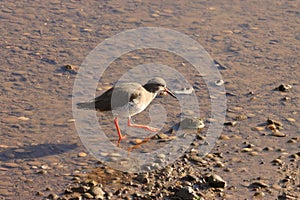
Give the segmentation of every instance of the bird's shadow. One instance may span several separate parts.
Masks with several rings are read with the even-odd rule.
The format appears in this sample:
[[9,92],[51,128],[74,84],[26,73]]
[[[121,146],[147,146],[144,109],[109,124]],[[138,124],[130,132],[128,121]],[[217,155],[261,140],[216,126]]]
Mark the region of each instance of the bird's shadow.
[[77,148],[77,144],[58,144],[46,143],[48,144],[43,144],[31,145],[22,147],[12,148],[8,148],[1,150],[0,148],[0,161],[7,161],[15,159],[30,159],[43,157],[51,155],[55,155],[64,153],[72,150],[76,148]]

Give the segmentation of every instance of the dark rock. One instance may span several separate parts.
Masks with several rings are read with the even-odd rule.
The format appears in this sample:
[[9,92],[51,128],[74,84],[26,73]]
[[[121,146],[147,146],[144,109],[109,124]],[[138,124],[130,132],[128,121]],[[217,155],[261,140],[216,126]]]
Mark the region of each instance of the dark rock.
[[181,179],[189,182],[198,181],[198,177],[194,176],[196,175],[189,174],[185,176]]
[[135,177],[135,181],[136,180],[141,183],[144,184],[149,182],[148,178],[148,174],[139,174]]
[[183,199],[195,199],[193,198],[197,197],[195,193],[195,192],[192,187],[188,186],[186,187],[184,187],[180,189],[175,192],[175,196]]
[[283,92],[285,92],[289,91],[292,87],[291,85],[286,84],[282,84],[276,88],[275,89],[275,90]]
[[227,184],[226,181],[225,181],[218,175],[214,174],[210,174],[205,177],[205,181],[209,184],[209,186],[216,188],[225,188]]

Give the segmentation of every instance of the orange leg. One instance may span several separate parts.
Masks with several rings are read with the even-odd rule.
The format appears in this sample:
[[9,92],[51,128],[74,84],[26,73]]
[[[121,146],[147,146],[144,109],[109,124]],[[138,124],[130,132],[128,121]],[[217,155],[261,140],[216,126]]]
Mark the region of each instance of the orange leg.
[[119,146],[120,143],[123,138],[125,138],[125,136],[122,136],[120,128],[118,123],[118,119],[119,118],[115,117],[114,121],[118,134],[119,137],[117,146]]
[[142,128],[146,130],[148,130],[154,132],[158,132],[159,130],[160,129],[156,128],[144,125],[132,124],[130,120],[130,118],[128,118],[128,126],[131,127]]

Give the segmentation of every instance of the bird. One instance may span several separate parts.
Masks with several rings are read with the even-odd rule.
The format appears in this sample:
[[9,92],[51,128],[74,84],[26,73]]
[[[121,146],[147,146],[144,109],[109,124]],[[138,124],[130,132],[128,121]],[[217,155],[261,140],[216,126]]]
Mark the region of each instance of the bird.
[[128,121],[127,125],[130,127],[142,128],[156,133],[159,129],[145,125],[135,124],[131,123],[131,117],[145,110],[157,95],[164,95],[168,94],[174,98],[177,99],[177,98],[173,91],[166,86],[166,82],[163,78],[155,77],[151,79],[145,84],[143,86],[139,83],[131,82],[116,84],[101,95],[88,102],[77,103],[78,108],[90,109],[94,109],[98,111],[112,111],[114,118],[114,123],[116,127],[118,135],[118,146],[124,137],[121,132],[118,121],[118,117],[127,117]]

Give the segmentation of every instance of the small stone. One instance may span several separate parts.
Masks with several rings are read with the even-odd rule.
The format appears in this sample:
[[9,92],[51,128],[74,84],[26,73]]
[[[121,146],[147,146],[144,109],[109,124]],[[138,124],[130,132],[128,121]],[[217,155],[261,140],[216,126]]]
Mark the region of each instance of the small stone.
[[79,152],[78,155],[78,157],[86,157],[88,155],[84,152]]
[[201,157],[194,155],[193,155],[188,159],[190,160],[197,163],[206,164],[207,162]]
[[275,149],[271,147],[266,147],[262,150],[265,151],[273,151]]
[[248,154],[252,156],[257,156],[259,154],[257,153],[259,152],[253,151]]
[[37,174],[41,174],[44,175],[49,173],[45,170],[37,170],[36,172]]
[[275,90],[283,92],[288,92],[291,88],[292,90],[292,86],[287,84],[282,84],[276,88],[275,89]]
[[3,166],[1,167],[8,168],[15,168],[19,167],[19,164],[15,163],[5,163],[1,164]]
[[291,122],[295,122],[297,121],[293,118],[287,118],[287,121]]
[[227,121],[223,123],[225,124],[223,125],[228,126],[234,126],[238,123],[235,121]]
[[132,142],[134,142],[134,144],[138,145],[136,144],[140,144],[144,141],[141,139],[136,139]]
[[97,200],[97,198],[100,199],[104,199],[105,192],[100,187],[96,186],[97,187],[93,187],[91,190],[91,194],[93,194],[94,195]]
[[10,147],[4,144],[0,144],[0,148],[5,148],[5,149]]
[[20,117],[18,117],[18,119],[24,121],[28,121],[30,119],[28,117],[22,116]]
[[297,159],[299,158],[298,154],[292,154],[290,157],[290,158]]
[[238,115],[237,117],[236,115],[236,120],[243,121],[241,120],[246,120],[248,118],[247,115]]
[[284,97],[283,96],[282,101],[288,101],[292,99],[289,97]]
[[183,119],[180,123],[180,128],[183,129],[200,129],[205,127],[204,123],[201,119],[197,118],[187,118]]
[[278,191],[279,191],[283,188],[281,186],[277,184],[273,184],[272,187],[274,189]]
[[179,198],[188,199],[194,199],[196,196],[195,192],[192,187],[188,186],[187,186],[185,187],[184,187],[175,192],[175,196]]
[[158,133],[157,136],[159,139],[168,139],[169,137],[169,136],[163,133]]
[[258,127],[253,128],[258,131],[264,131],[265,129],[265,127],[258,126]]
[[211,187],[218,188],[225,188],[226,186],[226,182],[219,176],[215,174],[209,174],[211,175],[207,175],[205,178],[205,180]]
[[221,79],[216,81],[215,80],[215,84],[218,86],[222,86],[224,83],[225,82]]
[[231,138],[229,136],[225,135],[221,135],[219,138],[219,139],[224,140],[229,140]]
[[264,192],[260,191],[258,193],[257,191],[254,195],[254,197],[261,198],[263,198],[265,196]]
[[136,180],[141,183],[144,184],[149,182],[148,175],[149,174],[140,174],[136,176],[135,179]]
[[275,165],[283,165],[284,163],[281,159],[277,158],[278,159],[275,159],[271,162]]
[[268,125],[274,124],[277,128],[280,127],[281,127],[284,125],[280,122],[272,119],[268,119],[267,122]]
[[245,147],[247,148],[243,148],[242,151],[243,152],[250,152],[254,150],[250,148]]
[[221,41],[225,38],[224,37],[220,35],[216,35],[212,37],[212,40],[217,41]]
[[257,181],[252,183],[248,186],[250,187],[253,188],[265,188],[269,187],[269,185],[261,181]]
[[294,143],[292,144],[297,143],[297,139],[292,138],[286,142],[289,143]]
[[93,199],[94,197],[92,194],[88,193],[84,193],[83,196],[84,197],[88,199]]
[[48,198],[52,200],[58,200],[59,198],[59,196],[55,194],[52,193],[48,195]]
[[82,27],[81,32],[93,32],[93,30],[89,28],[83,28]]
[[272,131],[272,132],[276,132],[277,130],[277,128],[275,124],[269,124],[269,126],[268,124],[266,128]]
[[273,136],[278,137],[286,137],[286,134],[281,132],[277,130],[278,131],[274,131],[272,134]]
[[151,14],[151,17],[158,18],[156,17],[160,17],[160,15],[158,13],[155,13]]
[[226,166],[220,161],[216,161],[216,163],[215,167],[222,168]]
[[41,169],[48,169],[50,167],[47,165],[41,165]]

